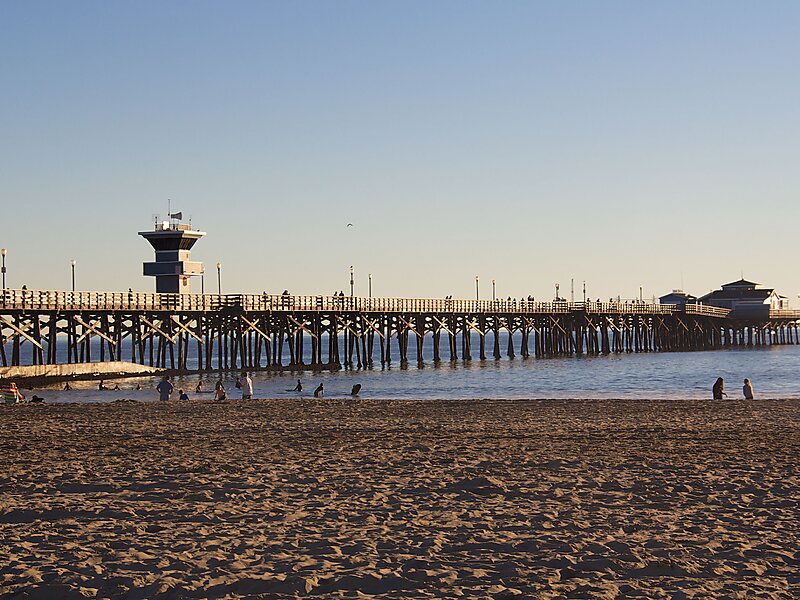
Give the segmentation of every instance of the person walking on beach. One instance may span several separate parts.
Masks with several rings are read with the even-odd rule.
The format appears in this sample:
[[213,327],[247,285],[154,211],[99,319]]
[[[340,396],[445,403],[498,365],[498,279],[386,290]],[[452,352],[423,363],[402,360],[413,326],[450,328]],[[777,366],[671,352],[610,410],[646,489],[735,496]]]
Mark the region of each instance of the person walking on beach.
[[722,377],[718,377],[712,389],[713,399],[718,400],[722,400],[724,396],[728,396],[724,391],[724,382]]
[[303,388],[302,384],[300,379],[297,380],[297,384],[295,387],[292,391],[299,392],[301,392]]
[[172,392],[174,391],[174,387],[169,380],[169,376],[165,376],[156,388],[160,395],[160,401],[168,401]]
[[323,383],[320,383],[318,387],[314,390],[314,397],[317,398],[324,397],[324,388]]
[[242,372],[241,384],[242,396],[242,400],[248,400],[252,399],[252,379],[249,377],[247,372]]
[[749,379],[745,377],[743,388],[743,394],[746,400],[754,400],[754,394],[752,385]]

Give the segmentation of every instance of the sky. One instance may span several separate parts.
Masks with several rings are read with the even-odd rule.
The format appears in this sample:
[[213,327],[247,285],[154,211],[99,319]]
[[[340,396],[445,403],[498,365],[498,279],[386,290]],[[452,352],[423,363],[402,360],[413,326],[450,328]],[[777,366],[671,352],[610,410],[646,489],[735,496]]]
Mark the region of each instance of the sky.
[[584,280],[589,298],[658,296],[678,287],[699,295],[742,276],[791,297],[799,307],[800,280],[796,267],[800,187],[800,2],[681,2],[259,1],[67,2],[0,2],[0,245],[7,249],[7,286],[35,289],[70,289],[70,261],[74,259],[78,289],[154,291],[154,280],[142,275],[142,262],[154,259],[151,247],[136,232],[152,228],[154,216],[179,210],[206,234],[191,255],[206,264],[205,291],[217,292],[216,263],[221,262],[222,293],[328,294],[349,288],[350,265],[355,271],[355,294],[366,296],[370,272],[374,296],[474,298],[476,275],[481,298],[490,298],[493,278],[498,296],[553,298],[555,283],[569,300],[571,280],[580,301]]

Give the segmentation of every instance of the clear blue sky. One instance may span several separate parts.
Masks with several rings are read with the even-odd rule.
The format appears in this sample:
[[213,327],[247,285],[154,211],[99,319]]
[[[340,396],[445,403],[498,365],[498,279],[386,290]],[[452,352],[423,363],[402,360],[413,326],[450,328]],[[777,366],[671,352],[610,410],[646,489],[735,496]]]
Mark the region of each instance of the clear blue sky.
[[192,255],[207,264],[206,290],[216,291],[215,262],[223,262],[223,292],[328,293],[347,288],[351,263],[356,269],[356,293],[366,294],[367,273],[372,271],[374,295],[473,297],[476,274],[485,298],[495,277],[499,295],[552,297],[555,282],[568,298],[570,277],[593,297],[659,295],[679,286],[698,294],[743,275],[797,299],[800,283],[796,266],[800,186],[800,2],[244,2],[39,2],[0,2],[0,245],[8,249],[9,286],[67,290],[70,259],[76,258],[79,289],[155,289],[140,267],[153,253],[137,232],[151,226],[153,213],[166,214],[168,199],[207,234]]

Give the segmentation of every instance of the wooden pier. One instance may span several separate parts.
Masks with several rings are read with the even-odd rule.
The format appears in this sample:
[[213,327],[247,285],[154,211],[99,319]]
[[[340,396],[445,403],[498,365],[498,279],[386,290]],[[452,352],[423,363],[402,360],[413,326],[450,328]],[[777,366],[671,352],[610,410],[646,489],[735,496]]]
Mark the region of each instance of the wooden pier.
[[746,318],[715,307],[689,304],[684,307],[636,302],[546,302],[325,296],[114,293],[19,290],[4,290],[0,304],[0,363],[4,366],[123,361],[186,372],[234,369],[327,368],[369,368],[379,365],[486,359],[596,355],[617,353],[707,350],[736,346],[797,344],[800,311],[774,311]]

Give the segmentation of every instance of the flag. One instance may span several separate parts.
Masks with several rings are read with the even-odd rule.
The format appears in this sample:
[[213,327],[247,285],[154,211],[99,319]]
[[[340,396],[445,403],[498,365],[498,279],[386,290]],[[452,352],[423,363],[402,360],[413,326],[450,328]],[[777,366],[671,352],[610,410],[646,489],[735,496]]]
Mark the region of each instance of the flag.
[[180,212],[174,213],[170,213],[169,216],[172,219],[182,220],[182,211]]

